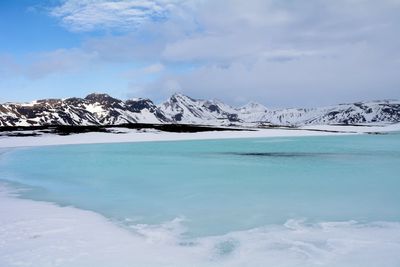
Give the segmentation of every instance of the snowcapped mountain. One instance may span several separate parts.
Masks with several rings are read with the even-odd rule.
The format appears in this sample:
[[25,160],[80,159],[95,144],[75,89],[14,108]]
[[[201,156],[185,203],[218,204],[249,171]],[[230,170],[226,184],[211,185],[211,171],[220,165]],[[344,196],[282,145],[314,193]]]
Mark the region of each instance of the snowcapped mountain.
[[261,104],[255,102],[251,102],[239,108],[234,108],[217,100],[196,100],[181,94],[174,94],[170,99],[159,105],[160,109],[173,121],[180,123],[197,124],[222,125],[238,125],[253,126],[261,124],[268,124],[288,126],[297,126],[315,124],[351,124],[374,123],[389,123],[400,122],[400,101],[392,100],[353,103],[351,104],[342,104],[334,106],[318,108],[281,109],[277,110],[268,109]]
[[297,126],[315,124],[342,124],[393,123],[400,122],[400,101],[390,100],[352,103],[320,108],[294,109],[287,109],[271,110],[258,103],[252,102],[239,108],[235,108],[216,100],[197,100],[181,94],[174,94],[167,100],[159,105],[155,105],[150,99],[132,99],[125,101],[114,98],[106,94],[91,94],[83,98],[53,99],[36,100],[30,103],[10,103],[0,104],[0,126],[31,126],[54,125],[115,125],[127,123],[151,123],[155,124],[170,123],[230,126],[256,126],[268,124],[290,126]]
[[114,98],[106,94],[91,94],[83,98],[53,99],[49,99],[34,101],[30,103],[8,103],[0,105],[0,126],[30,126],[53,125],[114,125],[126,123],[164,123],[170,121],[150,99],[135,99],[124,101]]
[[233,108],[217,100],[196,100],[181,94],[174,94],[166,101],[159,105],[160,110],[166,114],[173,121],[178,123],[197,124],[204,124],[219,125],[228,124],[231,122],[239,122],[237,115],[237,111]]
[[278,125],[292,125],[294,126],[318,124],[344,124],[393,123],[400,122],[400,101],[392,100],[384,100],[380,101],[362,102],[317,108],[299,109],[285,109],[269,111],[261,121],[267,122]]
[[268,109],[264,106],[261,104],[255,102],[251,102],[237,109],[238,115],[239,118],[243,121],[251,123],[255,123],[262,122],[265,120],[266,116],[268,113]]

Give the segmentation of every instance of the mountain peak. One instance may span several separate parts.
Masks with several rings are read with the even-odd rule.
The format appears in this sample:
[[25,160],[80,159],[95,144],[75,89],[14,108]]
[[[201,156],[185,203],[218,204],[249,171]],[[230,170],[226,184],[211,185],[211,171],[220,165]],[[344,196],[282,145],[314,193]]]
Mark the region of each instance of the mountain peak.
[[183,94],[179,92],[176,92],[172,94],[171,97],[176,97],[185,96]]
[[110,95],[103,93],[91,93],[85,97],[85,100],[87,100],[95,102],[121,102],[121,100],[119,100],[110,96]]
[[96,97],[111,97],[111,96],[105,93],[100,93],[94,92],[89,94],[84,98],[87,99],[92,99]]
[[192,101],[197,101],[192,98],[188,96],[181,93],[175,93],[169,98],[172,99],[188,99]]
[[267,108],[263,105],[257,102],[254,102],[252,101],[243,106],[239,108],[239,110],[253,112],[263,112],[267,111]]

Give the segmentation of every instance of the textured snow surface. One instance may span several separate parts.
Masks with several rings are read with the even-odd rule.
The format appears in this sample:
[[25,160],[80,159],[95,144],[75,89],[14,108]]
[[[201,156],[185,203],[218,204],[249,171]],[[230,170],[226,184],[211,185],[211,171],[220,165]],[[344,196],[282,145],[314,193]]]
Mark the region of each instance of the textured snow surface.
[[[95,132],[76,134],[66,136],[62,136],[51,134],[44,134],[39,136],[9,137],[6,136],[0,137],[0,148],[34,146],[56,145],[79,144],[108,143],[135,142],[160,141],[196,140],[211,139],[246,138],[277,137],[334,135],[343,134],[359,134],[373,132],[379,132],[400,131],[400,123],[396,124],[379,126],[345,126],[323,125],[307,126],[297,129],[260,129],[249,131],[217,131],[190,133],[178,133],[164,132],[153,130],[137,130],[116,128],[115,130],[125,132],[120,134]],[[324,132],[326,131],[334,131],[332,132]]]
[[367,267],[374,266],[397,267],[400,263],[400,223],[380,222],[361,224],[354,221],[340,222],[323,222],[316,224],[311,224],[298,220],[288,220],[284,225],[270,225],[245,231],[232,232],[219,236],[211,236],[192,239],[186,239],[181,235],[186,231],[181,217],[159,225],[133,225],[128,229],[111,222],[96,213],[69,207],[60,207],[50,203],[19,199],[4,184],[0,184],[0,266],[9,267],[23,266],[28,267],[80,267],[95,266],[99,267],[158,266],[169,266],[173,267],[186,266],[283,266],[287,267],[302,266],[326,266]]

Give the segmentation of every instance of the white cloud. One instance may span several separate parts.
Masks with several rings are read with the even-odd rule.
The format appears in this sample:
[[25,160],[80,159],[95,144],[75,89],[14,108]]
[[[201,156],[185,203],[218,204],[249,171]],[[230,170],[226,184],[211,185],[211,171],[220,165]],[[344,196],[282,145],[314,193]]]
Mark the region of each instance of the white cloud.
[[100,61],[96,52],[89,52],[74,48],[72,49],[59,49],[52,51],[31,54],[25,58],[24,63],[18,62],[13,56],[7,55],[0,56],[0,73],[9,77],[14,76],[22,76],[33,80],[45,78],[47,76],[53,74],[64,74],[75,71],[83,71],[94,63]]
[[[51,14],[59,19],[69,30],[78,31],[107,30],[107,35],[86,39],[79,48],[42,53],[25,73],[31,77],[42,77],[48,73],[76,70],[92,64],[101,64],[135,62],[148,66],[123,77],[131,79],[130,87],[148,90],[142,94],[157,98],[164,97],[168,93],[179,90],[197,97],[216,97],[230,101],[255,99],[271,105],[314,105],[374,98],[400,98],[400,77],[396,72],[400,67],[399,0],[304,0],[292,1],[270,0],[150,0],[67,0],[52,10]],[[138,75],[157,77],[157,81],[144,83],[142,79],[137,79]],[[183,66],[190,66],[184,71],[178,71],[174,73],[173,69],[182,70]],[[112,35],[115,28],[119,35]]]
[[160,63],[156,63],[151,65],[150,65],[143,68],[143,72],[149,74],[158,73],[164,70],[165,68],[166,67],[162,64]]
[[33,56],[30,64],[26,64],[24,70],[24,74],[28,77],[32,79],[39,79],[44,77],[50,74],[57,73],[64,73],[72,71],[78,71],[88,67],[92,63],[97,60],[98,56],[97,56],[96,52],[89,53],[83,51],[79,49],[59,49],[50,52],[40,53]]
[[171,92],[171,85],[166,81],[174,81],[174,87],[191,96],[201,98],[205,96],[211,98],[218,98],[236,104],[254,100],[261,102],[271,107],[294,107],[326,105],[345,102],[376,99],[398,98],[400,80],[398,76],[400,65],[398,58],[387,55],[364,43],[356,43],[342,48],[336,52],[337,56],[321,58],[317,55],[294,60],[274,61],[261,58],[250,63],[239,61],[226,65],[211,64],[202,66],[189,73],[181,74],[169,74],[162,79],[148,86],[148,92],[155,96],[162,94],[163,98]]
[[[137,67],[133,69],[127,70],[129,71],[124,71],[121,73],[122,77],[126,78],[130,80],[139,81],[144,80],[152,76],[161,74],[165,69],[164,65],[160,63],[155,63],[142,67]],[[135,87],[139,87],[136,85],[132,86]]]
[[20,72],[20,66],[11,55],[7,54],[0,54],[0,77],[4,76],[5,77],[12,75],[16,73]]
[[149,86],[149,90],[160,92],[160,87],[169,90],[164,81],[173,79],[185,93],[198,97],[217,97],[231,102],[256,99],[271,106],[313,106],[341,102],[385,98],[400,98],[400,77],[397,72],[400,67],[400,51],[396,47],[400,46],[399,29],[400,22],[398,1],[347,0],[327,1],[318,0],[300,1],[275,1],[271,0],[229,1],[214,0],[203,2],[194,13],[201,30],[190,35],[175,39],[167,43],[162,55],[164,59],[170,62],[194,62],[198,66],[195,70],[182,74],[168,76],[156,83]]
[[61,5],[56,7],[51,11],[51,15],[60,18],[66,27],[73,31],[87,31],[104,28],[108,28],[121,29],[125,30],[135,28],[151,20],[160,20],[165,19],[169,11],[177,1],[175,0],[118,0],[114,1],[98,0],[67,0]]

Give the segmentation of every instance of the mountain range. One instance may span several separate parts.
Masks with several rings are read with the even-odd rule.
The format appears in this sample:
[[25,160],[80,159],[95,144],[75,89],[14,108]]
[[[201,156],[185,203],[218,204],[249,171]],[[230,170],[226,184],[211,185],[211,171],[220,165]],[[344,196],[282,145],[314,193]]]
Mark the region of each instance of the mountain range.
[[0,104],[0,126],[36,126],[59,125],[115,125],[131,123],[140,123],[163,124],[169,123],[226,126],[255,126],[268,125],[297,126],[319,124],[375,124],[400,122],[400,101],[394,100],[387,100],[341,104],[327,107],[311,108],[269,109],[258,103],[253,102],[241,107],[233,107],[218,100],[206,100],[194,99],[182,94],[174,94],[166,101],[158,105],[154,104],[150,99],[131,99],[124,101],[105,94],[92,93],[84,98],[50,99],[39,100],[28,103],[10,103]]

